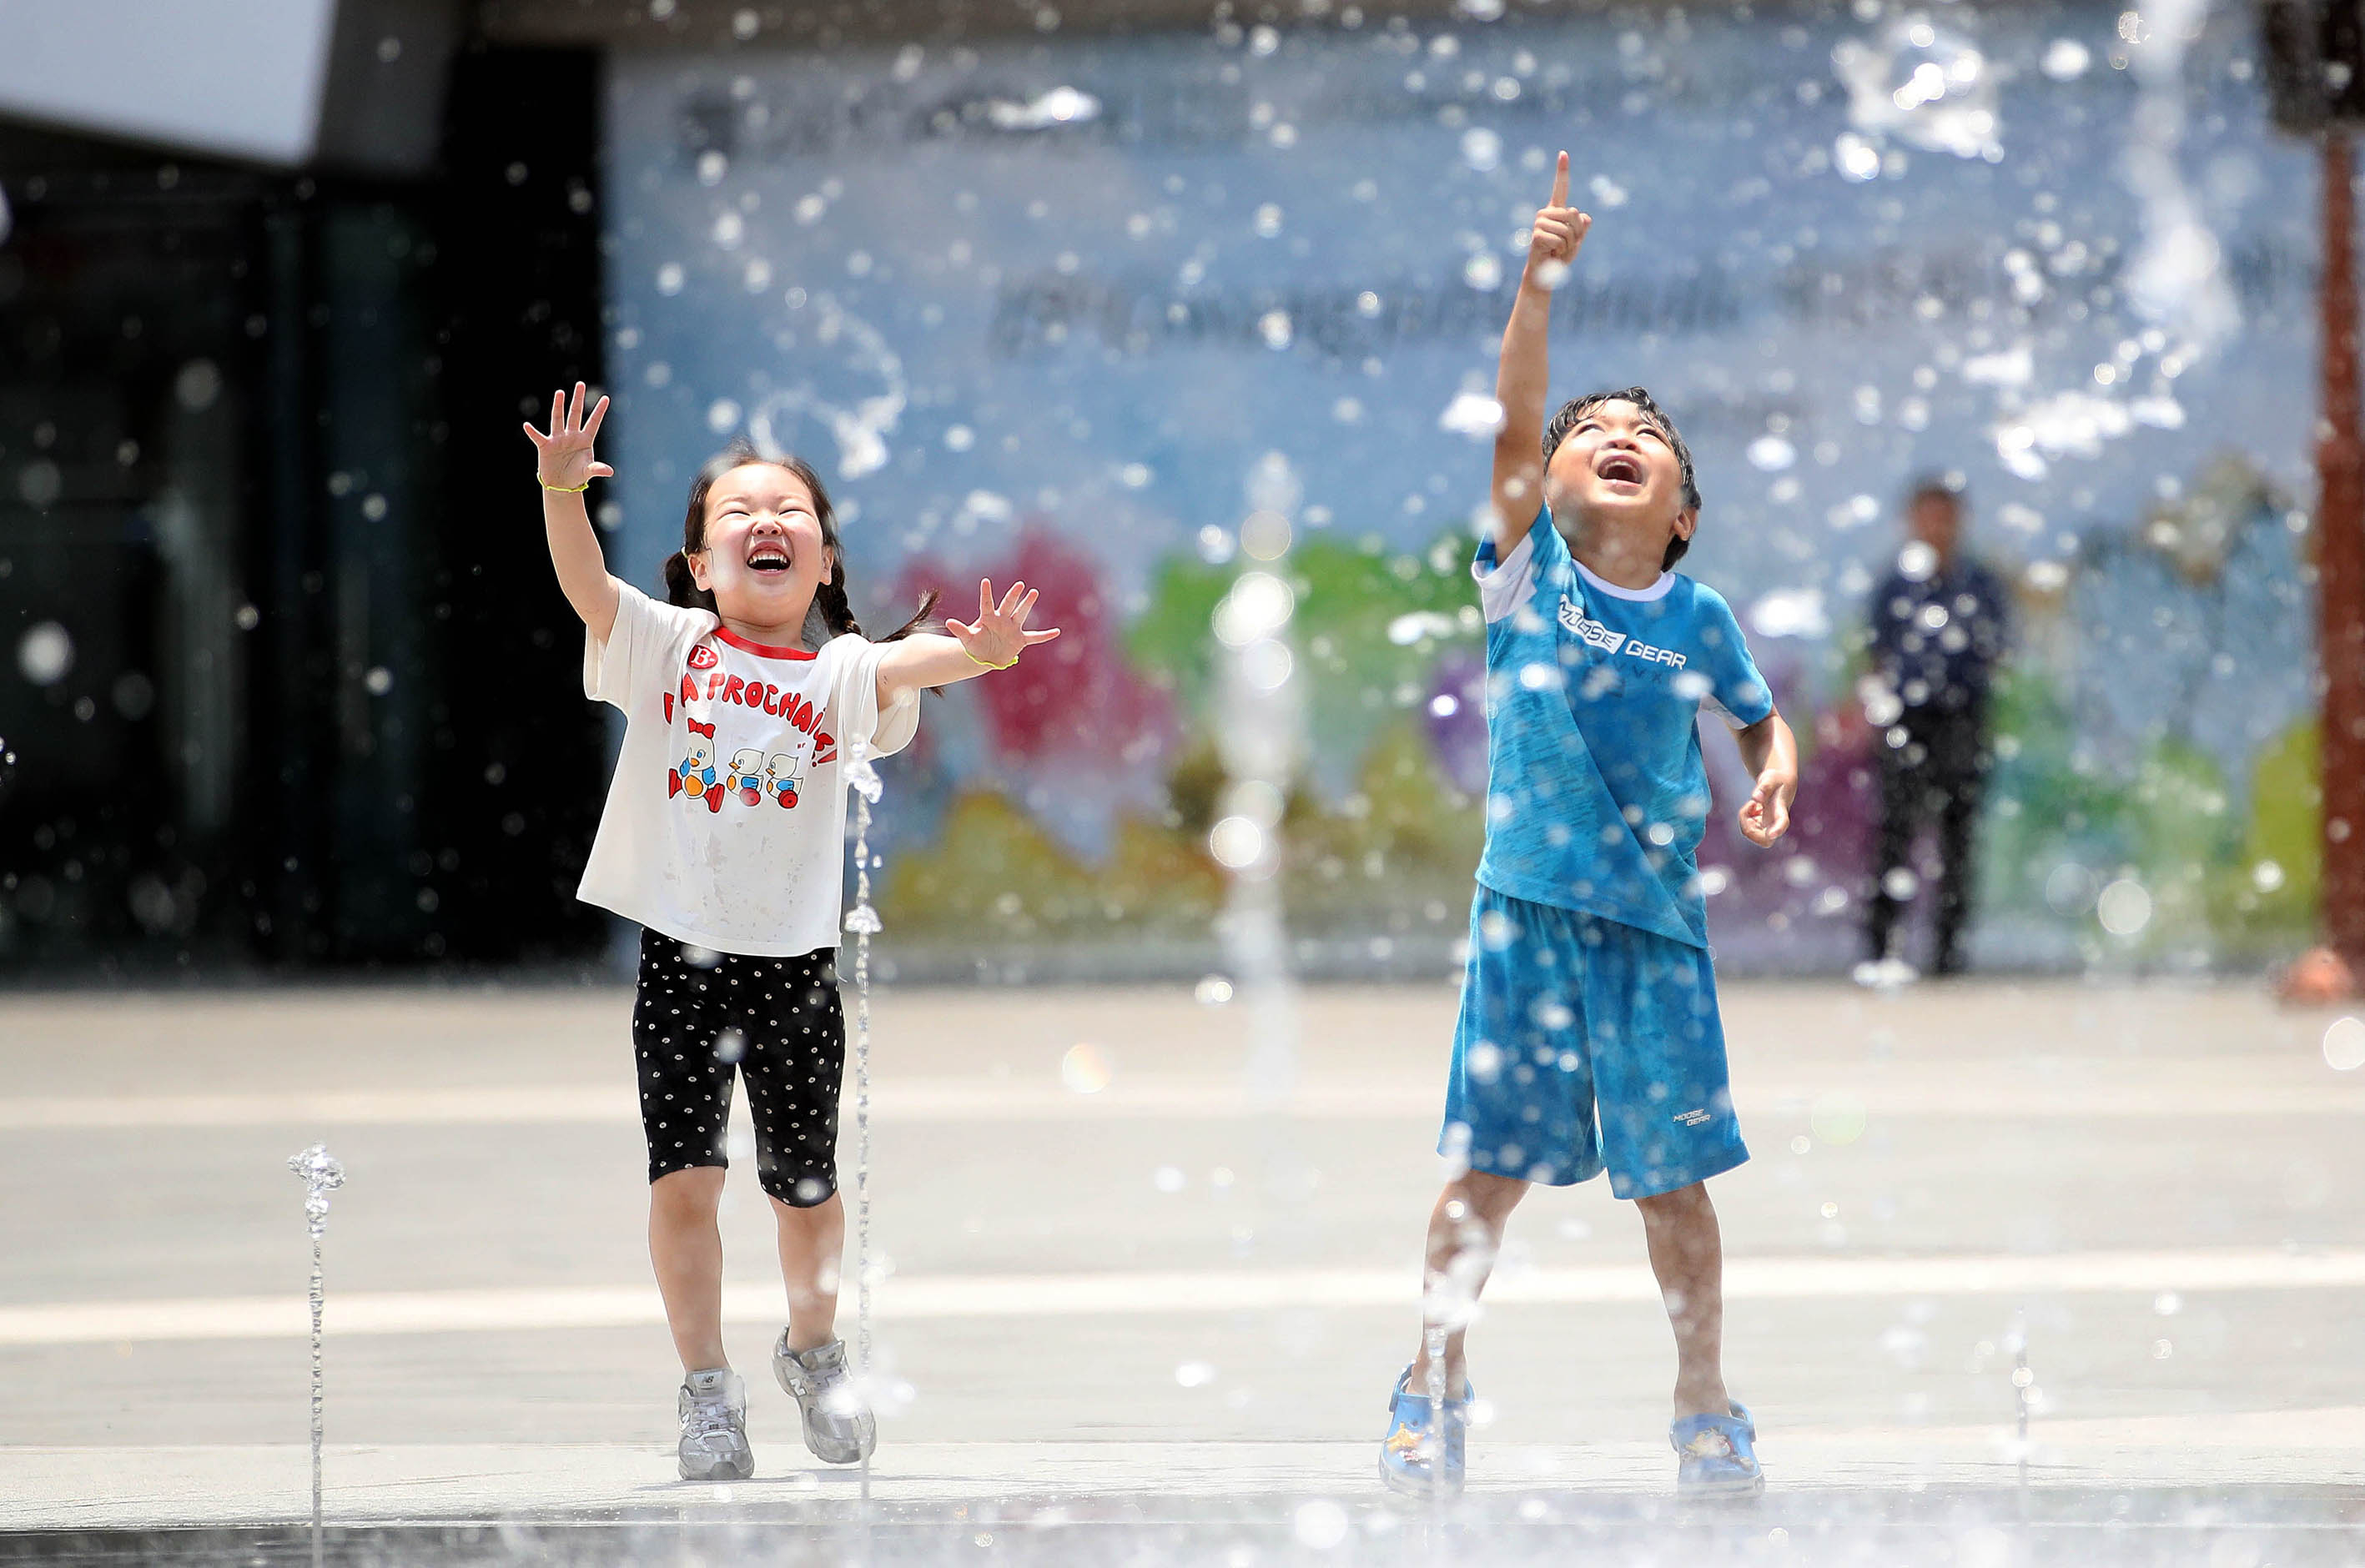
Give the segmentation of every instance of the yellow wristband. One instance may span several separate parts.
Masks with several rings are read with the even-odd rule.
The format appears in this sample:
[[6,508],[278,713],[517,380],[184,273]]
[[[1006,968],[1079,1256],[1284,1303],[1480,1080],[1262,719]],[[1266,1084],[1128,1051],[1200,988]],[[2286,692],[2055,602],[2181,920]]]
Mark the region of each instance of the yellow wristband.
[[546,481],[541,481],[542,487],[547,491],[553,491],[562,493],[582,493],[587,491],[590,481],[588,477],[583,483],[573,487],[554,486]]
[[962,644],[962,652],[975,663],[988,669],[1001,670],[1014,667],[1018,661],[1017,655],[1014,655],[1013,659],[1004,664],[996,664],[982,659],[968,649],[967,644]]

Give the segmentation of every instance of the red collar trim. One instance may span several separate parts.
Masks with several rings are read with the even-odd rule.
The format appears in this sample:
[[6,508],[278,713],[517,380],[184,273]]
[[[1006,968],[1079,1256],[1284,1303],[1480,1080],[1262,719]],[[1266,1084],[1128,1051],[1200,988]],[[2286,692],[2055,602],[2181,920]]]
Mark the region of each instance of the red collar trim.
[[763,657],[798,661],[812,661],[818,655],[805,649],[762,644],[745,637],[718,623],[713,634],[720,640],[736,648]]

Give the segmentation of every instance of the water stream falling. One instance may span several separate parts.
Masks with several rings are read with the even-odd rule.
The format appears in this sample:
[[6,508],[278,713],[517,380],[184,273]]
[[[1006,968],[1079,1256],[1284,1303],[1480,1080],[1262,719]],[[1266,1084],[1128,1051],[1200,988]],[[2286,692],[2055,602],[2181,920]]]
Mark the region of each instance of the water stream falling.
[[[871,1310],[869,1059],[870,940],[882,925],[871,899],[869,833],[873,809],[884,788],[869,757],[868,741],[856,740],[845,771],[846,783],[856,794],[854,855],[857,872],[855,906],[845,917],[845,929],[854,935],[856,1002],[854,1045],[856,1147],[856,1191],[857,1383],[869,1400],[872,1366]],[[867,1543],[870,1522],[871,1479],[869,1453],[866,1450],[860,1460],[859,1521]]]
[[324,1556],[322,1452],[324,1426],[323,1350],[324,1286],[323,1239],[330,1203],[329,1193],[345,1184],[344,1168],[317,1143],[286,1159],[287,1167],[307,1182],[305,1211],[311,1245],[311,1269],[309,1282],[311,1396],[310,1401],[311,1520],[311,1559],[315,1568],[320,1568]]
[[1209,835],[1209,850],[1229,876],[1225,905],[1215,924],[1248,1036],[1242,1085],[1256,1114],[1262,1149],[1256,1229],[1239,1239],[1273,1256],[1304,1256],[1311,1240],[1301,1230],[1317,1176],[1305,1158],[1291,1120],[1291,1103],[1299,1084],[1299,1020],[1285,912],[1283,823],[1291,790],[1306,751],[1303,688],[1290,631],[1297,602],[1289,557],[1301,485],[1286,459],[1275,451],[1251,465],[1245,493],[1250,509],[1238,530],[1244,566],[1210,618],[1219,648],[1218,677],[1226,722],[1217,731],[1217,747],[1227,779]]
[[2013,1369],[2011,1375],[2015,1410],[2015,1437],[2012,1448],[2016,1462],[2017,1494],[2021,1516],[2025,1519],[2030,1510],[2030,1426],[2032,1411],[2040,1397],[2029,1361],[2026,1311],[2016,1312],[2002,1342],[2013,1356]]

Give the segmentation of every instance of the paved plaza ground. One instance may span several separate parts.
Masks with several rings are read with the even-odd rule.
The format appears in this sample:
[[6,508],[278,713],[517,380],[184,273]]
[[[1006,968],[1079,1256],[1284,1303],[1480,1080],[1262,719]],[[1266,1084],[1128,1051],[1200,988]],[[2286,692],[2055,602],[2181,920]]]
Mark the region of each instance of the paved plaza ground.
[[[1248,1093],[1246,1005],[1201,1006],[1185,988],[888,991],[878,1000],[873,1182],[881,1435],[867,1511],[851,1473],[818,1472],[764,1365],[781,1312],[766,1214],[750,1169],[734,1171],[726,1215],[731,1350],[750,1379],[758,1479],[723,1489],[672,1479],[674,1363],[644,1252],[644,1182],[621,988],[13,994],[0,1009],[0,1558],[141,1551],[227,1560],[296,1552],[309,1509],[305,1225],[286,1155],[322,1139],[351,1173],[330,1217],[326,1510],[351,1561],[519,1556],[835,1561],[866,1518],[872,1552],[899,1560],[1338,1562],[1459,1541],[1474,1562],[1552,1556],[1578,1536],[1648,1555],[1689,1540],[1693,1560],[2340,1562],[2365,1554],[2365,1081],[2326,1065],[2326,1014],[2278,1010],[2254,988],[2057,982],[1929,984],[1888,996],[1827,984],[1727,987],[1737,1100],[1755,1159],[1713,1185],[1728,1238],[1728,1372],[1759,1419],[1770,1492],[1754,1509],[1703,1518],[1669,1512],[1669,1338],[1631,1214],[1599,1185],[1536,1193],[1519,1214],[1472,1355],[1486,1422],[1473,1435],[1471,1499],[1443,1522],[1383,1506],[1371,1474],[1388,1386],[1407,1357],[1454,990],[1440,985],[1314,989],[1295,999],[1297,1083],[1278,1102]],[[2034,1381],[2028,1446],[2015,1433],[2014,1334]]]

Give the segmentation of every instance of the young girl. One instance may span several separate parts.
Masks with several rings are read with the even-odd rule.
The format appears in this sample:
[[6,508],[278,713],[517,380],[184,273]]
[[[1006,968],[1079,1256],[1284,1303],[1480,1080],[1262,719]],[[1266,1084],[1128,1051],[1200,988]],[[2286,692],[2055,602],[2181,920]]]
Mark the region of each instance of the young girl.
[[849,609],[842,547],[825,487],[809,465],[738,442],[703,465],[689,491],[682,549],[666,562],[667,604],[609,575],[582,494],[613,470],[592,455],[607,398],[585,414],[586,387],[555,396],[549,431],[524,427],[537,450],[548,543],[561,588],[586,626],[585,691],[627,715],[626,735],[578,896],[643,925],[633,1030],[651,1179],[650,1252],[686,1380],[678,1394],[680,1475],[717,1482],[751,1476],[744,1383],[729,1368],[721,1334],[722,1250],[717,1219],[734,1070],[745,1077],[756,1134],[759,1181],[773,1204],[790,1316],[772,1358],[777,1379],[799,1403],[807,1446],[827,1462],[856,1463],[870,1452],[875,1430],[833,1327],[845,1229],[835,1161],[845,1036],[834,963],[844,879],[845,762],[895,753],[915,735],[918,692],[1014,665],[1025,648],[1059,633],[1025,629],[1037,596],[1018,583],[997,603],[984,582],[976,621],[923,633],[933,593],[913,619],[880,642],[865,639]]

